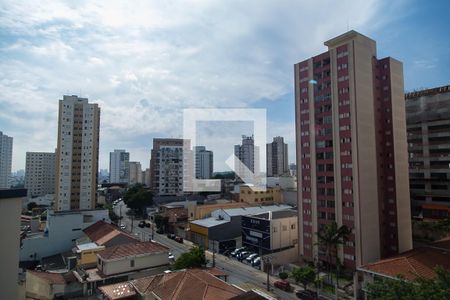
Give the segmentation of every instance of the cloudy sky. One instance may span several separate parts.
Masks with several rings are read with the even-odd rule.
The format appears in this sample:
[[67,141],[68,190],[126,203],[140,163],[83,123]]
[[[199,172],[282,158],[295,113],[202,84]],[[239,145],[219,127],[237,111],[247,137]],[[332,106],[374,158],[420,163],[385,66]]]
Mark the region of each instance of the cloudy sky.
[[[290,147],[290,161],[294,162],[294,129],[293,64],[326,50],[322,42],[352,28],[377,40],[379,57],[392,56],[404,62],[406,90],[450,84],[450,76],[449,1],[410,1],[348,0],[292,1],[234,0],[148,1],[0,1],[0,131],[14,138],[13,170],[25,168],[25,151],[53,151],[56,146],[57,102],[65,94],[77,94],[99,104],[101,108],[101,131],[100,168],[108,168],[109,151],[119,148],[130,150],[132,160],[141,161],[144,168],[148,166],[152,137],[182,137],[182,108],[229,107],[267,108],[268,125],[267,134],[269,139],[276,135],[284,136]],[[224,137],[217,126],[211,124],[213,135],[203,140],[210,142],[209,147],[224,149]],[[240,134],[251,134],[252,126],[244,126],[234,131],[233,137],[226,136],[231,144],[227,150],[232,152],[232,143],[239,141]],[[219,169],[225,169],[223,162],[215,161]]]

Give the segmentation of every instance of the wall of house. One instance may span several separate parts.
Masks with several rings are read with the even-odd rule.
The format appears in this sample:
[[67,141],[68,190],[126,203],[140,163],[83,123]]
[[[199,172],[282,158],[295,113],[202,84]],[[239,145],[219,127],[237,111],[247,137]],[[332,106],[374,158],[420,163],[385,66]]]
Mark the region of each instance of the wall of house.
[[53,213],[49,212],[47,218],[46,232],[43,234],[29,236],[22,241],[22,247],[20,253],[20,261],[40,260],[43,257],[54,255],[62,252],[69,251],[75,246],[76,239],[77,239],[85,235],[82,230],[100,220],[110,221],[107,210],[93,210],[89,211],[82,211],[78,213]]
[[26,297],[36,299],[53,299],[55,296],[64,294],[64,285],[56,284],[52,284],[45,280],[27,271],[26,276]]
[[298,217],[290,217],[288,218],[284,218],[271,220],[271,249],[274,250],[293,246],[295,244],[298,242]]
[[82,265],[95,264],[97,261],[97,252],[101,251],[105,248],[103,246],[102,248],[89,250],[83,251],[80,254],[80,258],[78,262],[78,265]]
[[264,191],[263,190],[259,191],[253,191],[249,186],[242,185],[240,187],[239,202],[249,203],[250,204],[273,203],[282,203],[282,195],[280,187],[268,188]]
[[[117,260],[107,261],[103,260],[103,266],[102,271],[105,275],[109,275],[133,271],[146,268],[150,268],[169,264],[168,255],[168,251],[167,251],[156,254],[152,254],[144,256],[134,257],[128,257],[123,259]],[[131,266],[131,261],[134,260],[134,267]]]

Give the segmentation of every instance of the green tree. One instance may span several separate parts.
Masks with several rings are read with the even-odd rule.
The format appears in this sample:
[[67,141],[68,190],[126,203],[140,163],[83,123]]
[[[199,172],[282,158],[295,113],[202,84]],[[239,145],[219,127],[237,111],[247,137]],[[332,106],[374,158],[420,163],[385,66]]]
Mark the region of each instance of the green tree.
[[285,272],[280,272],[279,275],[280,279],[284,280],[288,278],[289,276],[289,274]]
[[155,215],[154,220],[155,223],[158,230],[161,230],[165,232],[167,229],[168,223],[168,217],[162,217],[164,216],[157,214],[159,215]]
[[419,278],[413,282],[407,281],[400,277],[396,279],[383,278],[367,285],[368,292],[367,293],[370,300],[374,299],[381,300],[433,300],[450,299],[450,270],[446,270],[440,266],[434,269],[438,277],[434,279]]
[[205,252],[203,248],[201,247],[192,247],[189,252],[184,253],[176,260],[174,265],[174,269],[178,270],[180,269],[197,268],[201,268],[205,267],[208,262],[205,256]]
[[27,205],[27,207],[28,211],[32,211],[33,209],[33,208],[37,207],[37,204],[34,202],[29,202]]
[[317,244],[321,247],[325,248],[327,260],[329,281],[331,282],[331,266],[333,263],[333,256],[335,259],[337,279],[339,275],[338,273],[339,269],[339,263],[337,255],[337,249],[338,245],[343,244],[348,237],[351,231],[346,225],[338,226],[336,222],[331,223],[326,225],[320,230],[316,233],[318,238],[318,242]]
[[124,197],[124,201],[127,206],[141,216],[143,214],[145,207],[151,206],[153,203],[153,196],[152,192],[144,188],[143,184],[137,184],[128,189]]
[[306,291],[307,289],[308,284],[312,283],[315,281],[316,277],[316,273],[314,268],[310,266],[303,266],[299,268],[294,268],[291,273],[291,277],[292,277],[298,285],[299,281],[303,286]]

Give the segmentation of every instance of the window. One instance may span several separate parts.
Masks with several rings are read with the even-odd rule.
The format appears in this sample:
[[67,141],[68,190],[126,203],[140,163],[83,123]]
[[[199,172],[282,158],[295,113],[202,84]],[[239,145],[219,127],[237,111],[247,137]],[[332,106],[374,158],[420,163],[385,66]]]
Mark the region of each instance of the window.
[[291,224],[291,229],[295,229],[296,228],[296,224]]
[[134,267],[135,266],[135,262],[134,259],[131,259],[130,262],[130,267]]
[[287,225],[283,225],[282,227],[282,231],[287,231]]
[[276,233],[277,231],[277,227],[273,227],[273,232]]

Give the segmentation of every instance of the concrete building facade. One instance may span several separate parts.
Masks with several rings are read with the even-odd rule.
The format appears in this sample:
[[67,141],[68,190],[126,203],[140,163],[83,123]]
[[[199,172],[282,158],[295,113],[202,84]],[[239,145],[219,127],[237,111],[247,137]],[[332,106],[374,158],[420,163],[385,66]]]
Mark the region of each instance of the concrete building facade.
[[28,198],[33,198],[55,193],[55,188],[56,184],[55,180],[56,172],[56,154],[51,152],[26,152],[26,160],[25,183],[25,187],[28,193]]
[[175,139],[155,138],[153,141],[153,147],[151,151],[150,174],[151,189],[157,194],[161,196],[172,195],[183,195],[183,185],[185,180],[188,180],[187,176],[190,174],[188,171],[184,172],[187,162],[184,161],[183,154],[184,149],[190,149],[189,141],[185,141],[182,139]]
[[213,170],[213,152],[208,150],[203,146],[196,146],[195,148],[194,146],[195,160],[195,175],[197,179],[208,179],[212,178]]
[[98,162],[99,150],[99,137],[100,109],[97,104],[89,104],[87,98],[81,98],[74,95],[70,96],[64,95],[63,100],[59,100],[58,134],[56,156],[56,177],[55,200],[55,210],[58,211],[84,209],[90,209],[95,208],[97,194],[96,190],[97,186]]
[[10,180],[11,172],[12,158],[13,138],[8,136],[4,134],[0,130],[0,189],[6,189],[10,187]]
[[267,168],[267,177],[275,177],[289,174],[288,159],[288,145],[284,141],[283,137],[278,136],[273,138],[273,142],[267,144],[266,148]]
[[[252,134],[252,136],[248,136],[242,135],[242,145],[234,145],[234,154],[242,163],[248,170],[254,173],[259,173],[259,147],[254,145],[254,138]],[[235,169],[237,173],[245,175],[244,177],[250,176],[245,174],[247,173],[245,169],[241,168],[241,165],[235,162]]]
[[18,271],[19,261],[20,239],[20,217],[23,199],[26,197],[26,189],[0,189],[0,234],[2,238],[2,246],[0,252],[0,264],[2,267],[3,276],[0,282],[0,287],[2,299],[18,299]]
[[338,254],[345,267],[352,268],[412,249],[411,217],[410,210],[405,111],[403,89],[403,70],[402,63],[392,58],[376,59],[376,41],[354,31],[350,31],[324,43],[329,50],[295,65],[295,90],[298,194],[300,255],[307,260],[326,260],[324,251],[317,246],[317,232],[327,224],[332,222],[349,227],[352,231],[347,242],[338,248]]
[[447,218],[450,214],[450,85],[416,92],[412,92],[405,95],[408,138],[410,181],[412,211],[413,215],[428,218]]
[[134,185],[138,183],[143,183],[143,177],[141,163],[139,162],[129,162],[129,183],[130,185]]
[[119,149],[119,150],[116,149],[112,152],[110,152],[109,180],[109,183],[129,183],[130,175],[130,167],[129,163],[130,154],[124,150]]

